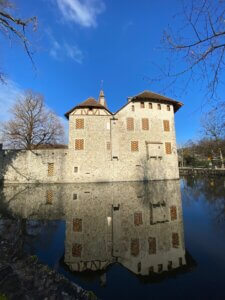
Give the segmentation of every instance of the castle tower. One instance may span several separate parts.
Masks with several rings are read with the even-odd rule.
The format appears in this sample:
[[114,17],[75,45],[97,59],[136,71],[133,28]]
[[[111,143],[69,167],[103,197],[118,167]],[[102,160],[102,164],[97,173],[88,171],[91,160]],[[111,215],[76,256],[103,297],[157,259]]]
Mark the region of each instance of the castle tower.
[[104,92],[101,88],[98,100],[98,102],[102,105],[107,108],[107,105],[104,93]]

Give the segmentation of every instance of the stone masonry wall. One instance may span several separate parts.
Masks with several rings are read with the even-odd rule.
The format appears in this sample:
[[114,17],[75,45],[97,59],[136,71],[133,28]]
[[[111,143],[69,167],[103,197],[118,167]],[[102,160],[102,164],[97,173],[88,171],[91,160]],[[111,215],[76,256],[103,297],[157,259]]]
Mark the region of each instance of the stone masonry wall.
[[[168,112],[166,104],[161,104],[161,111],[157,107],[157,103],[152,103],[152,109],[149,108],[149,102],[144,102],[145,107],[143,109],[140,102],[130,102],[115,115],[111,115],[105,110],[99,110],[99,112],[91,110],[86,115],[78,109],[71,113],[69,117],[69,145],[68,149],[55,149],[28,151],[0,150],[0,178],[6,183],[32,183],[39,182],[46,183],[57,182],[61,183],[86,182],[136,181],[151,180],[178,179],[179,177],[174,122],[174,113],[172,104]],[[127,130],[127,118],[133,118],[134,122],[134,126],[133,130]],[[75,142],[77,140],[83,140],[83,150],[75,150]],[[148,130],[142,130],[142,118],[149,120],[149,126]],[[77,129],[75,125],[77,119],[83,119],[84,129]],[[138,142],[138,151],[131,151],[131,142]],[[171,143],[171,154],[166,154],[166,143]],[[163,124],[164,120],[169,121],[169,131],[165,131]]]

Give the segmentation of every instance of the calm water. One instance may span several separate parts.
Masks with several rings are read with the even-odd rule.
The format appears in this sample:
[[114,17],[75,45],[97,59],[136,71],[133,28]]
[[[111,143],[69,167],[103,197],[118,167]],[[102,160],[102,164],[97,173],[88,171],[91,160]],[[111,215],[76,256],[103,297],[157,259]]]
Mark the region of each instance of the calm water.
[[225,299],[225,178],[207,179],[195,177],[188,177],[177,181],[171,181],[147,183],[131,183],[40,185],[12,185],[4,187],[0,192],[0,236],[16,234],[16,230],[20,232],[25,251],[33,255],[37,255],[40,261],[47,264],[86,289],[94,291],[100,299]]

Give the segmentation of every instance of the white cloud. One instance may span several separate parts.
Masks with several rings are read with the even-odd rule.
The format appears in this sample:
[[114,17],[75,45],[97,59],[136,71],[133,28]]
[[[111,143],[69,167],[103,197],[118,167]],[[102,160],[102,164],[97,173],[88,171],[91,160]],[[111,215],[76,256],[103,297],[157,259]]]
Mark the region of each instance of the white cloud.
[[70,45],[66,43],[64,43],[64,47],[66,55],[70,58],[74,60],[76,62],[81,64],[83,61],[83,54],[81,50],[76,46],[74,45]]
[[77,23],[78,24],[85,27],[93,27],[97,26],[97,16],[102,13],[105,9],[105,5],[103,1],[101,0],[57,0],[57,3],[60,10],[65,20]]
[[51,57],[57,60],[62,61],[66,58],[72,59],[74,61],[80,64],[82,64],[84,56],[82,51],[77,45],[73,44],[73,45],[66,42],[61,42],[63,43],[58,42],[53,35],[50,29],[49,28],[46,32],[49,38],[50,42],[50,48],[49,53]]

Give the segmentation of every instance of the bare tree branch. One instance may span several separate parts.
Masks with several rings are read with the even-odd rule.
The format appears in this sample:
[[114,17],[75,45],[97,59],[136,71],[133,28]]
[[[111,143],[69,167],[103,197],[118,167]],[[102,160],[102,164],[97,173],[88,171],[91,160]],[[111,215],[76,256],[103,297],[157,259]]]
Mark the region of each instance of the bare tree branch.
[[18,102],[13,106],[11,110],[12,118],[11,120],[3,124],[3,130],[2,128],[3,137],[3,141],[9,146],[13,148],[22,149],[29,149],[29,150],[37,148],[40,145],[49,144],[47,145],[63,143],[62,142],[64,135],[63,127],[58,118],[53,112],[47,109],[44,105],[43,97],[39,94],[37,94],[31,91],[27,91],[24,97],[18,100]]
[[157,80],[169,80],[169,86],[174,84],[174,78],[178,79],[182,78],[186,81],[193,81],[191,82],[201,81],[209,97],[213,98],[216,94],[219,85],[224,84],[223,78],[225,70],[224,69],[225,62],[224,58],[225,44],[225,0],[219,0],[212,1],[208,0],[183,0],[183,9],[181,21],[183,25],[181,29],[176,30],[175,33],[169,28],[163,32],[163,41],[162,39],[163,50],[167,53],[173,69],[164,64],[163,71],[159,70],[160,74],[157,78]]
[[[0,30],[5,36],[11,40],[14,37],[20,41],[22,43],[26,53],[28,56],[34,68],[35,69],[36,69],[32,56],[32,54],[30,48],[30,44],[28,39],[26,35],[26,29],[30,24],[33,26],[33,30],[36,30],[37,26],[37,19],[36,17],[32,17],[27,19],[22,19],[14,17],[12,13],[13,7],[14,7],[11,1],[5,0],[0,0]],[[4,83],[4,74],[0,72],[0,81]]]

